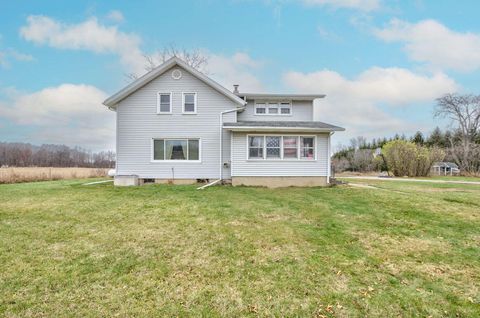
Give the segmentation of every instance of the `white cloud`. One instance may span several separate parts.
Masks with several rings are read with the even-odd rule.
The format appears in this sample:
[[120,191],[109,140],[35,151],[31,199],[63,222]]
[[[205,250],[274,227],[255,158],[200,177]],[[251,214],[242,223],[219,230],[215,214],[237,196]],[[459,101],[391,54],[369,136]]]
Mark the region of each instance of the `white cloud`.
[[29,138],[29,142],[42,143],[58,143],[70,145],[80,145],[94,150],[103,149],[114,149],[114,113],[106,109],[101,103],[108,96],[104,92],[95,87],[88,85],[63,84],[59,86],[46,88],[34,93],[23,93],[15,91],[8,94],[8,100],[0,101],[0,117],[8,119],[18,125],[19,129],[23,126],[34,128],[35,132]]
[[29,62],[34,60],[33,56],[19,52],[16,50],[12,48],[7,48],[3,50],[0,50],[0,67],[7,68],[10,66],[10,60],[12,59],[18,61],[25,62]]
[[263,63],[255,60],[245,53],[236,53],[231,56],[220,55],[216,54],[207,54],[208,58],[208,67],[209,76],[224,86],[229,89],[233,88],[233,84],[240,84],[240,92],[260,92],[264,91],[264,87],[261,82],[254,73],[260,69],[263,65]]
[[297,92],[308,93],[325,93],[327,97],[318,102],[316,108],[316,119],[341,125],[346,126],[348,136],[362,135],[368,137],[377,137],[384,134],[391,134],[395,132],[401,132],[410,133],[417,129],[413,121],[406,122],[393,116],[389,112],[382,110],[381,106],[406,106],[420,102],[430,102],[445,93],[456,91],[458,87],[454,81],[442,73],[427,76],[416,74],[408,70],[399,68],[384,68],[374,67],[367,70],[352,80],[346,78],[334,71],[326,70],[310,73],[289,72],[285,74],[284,79],[285,84]]
[[473,71],[480,68],[480,34],[476,33],[466,32],[462,33],[451,30],[435,20],[424,20],[414,24],[393,18],[385,28],[375,30],[374,34],[381,39],[387,42],[400,42],[404,44],[404,48],[410,59],[419,62],[424,62],[430,65],[434,69],[450,69],[464,72]]
[[367,12],[376,10],[380,8],[380,0],[302,0],[305,4],[310,5],[329,6],[335,8],[342,8],[353,9]]
[[32,15],[27,18],[27,25],[22,27],[20,31],[21,36],[26,40],[37,44],[48,45],[52,47],[61,49],[84,50],[91,51],[97,53],[105,53],[116,54],[120,57],[122,64],[126,67],[129,72],[143,73],[144,63],[144,59],[140,47],[141,39],[136,35],[119,31],[117,26],[107,26],[99,24],[97,18],[91,18],[83,22],[76,24],[66,24],[45,16],[36,16]]
[[112,21],[116,23],[120,23],[124,21],[124,17],[121,11],[117,10],[112,10],[107,14],[107,18]]
[[[23,38],[34,43],[61,49],[84,50],[104,54],[118,54],[127,72],[139,75],[145,73],[145,54],[140,48],[141,38],[135,34],[127,33],[118,30],[117,26],[107,26],[100,24],[96,18],[92,18],[77,24],[65,24],[45,16],[28,16],[27,24],[20,29],[20,33]],[[205,54],[209,57],[208,69],[211,73],[212,77],[228,87],[236,83],[241,84],[243,88],[258,90],[263,89],[258,79],[253,75],[251,71],[260,67],[261,63],[254,60],[246,53],[237,53],[231,56],[209,53],[204,49]],[[154,61],[161,61],[160,52],[155,52],[151,55]],[[121,12],[112,11],[108,16],[120,18]],[[0,55],[0,66],[2,60]]]

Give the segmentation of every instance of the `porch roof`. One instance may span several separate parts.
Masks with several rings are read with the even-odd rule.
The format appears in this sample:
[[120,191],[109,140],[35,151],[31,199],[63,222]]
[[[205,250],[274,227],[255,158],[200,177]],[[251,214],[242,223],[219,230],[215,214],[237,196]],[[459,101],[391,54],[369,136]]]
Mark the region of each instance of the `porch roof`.
[[314,131],[321,132],[344,131],[345,129],[341,127],[333,125],[318,121],[239,121],[237,122],[231,122],[223,124],[223,128],[234,131],[303,131]]

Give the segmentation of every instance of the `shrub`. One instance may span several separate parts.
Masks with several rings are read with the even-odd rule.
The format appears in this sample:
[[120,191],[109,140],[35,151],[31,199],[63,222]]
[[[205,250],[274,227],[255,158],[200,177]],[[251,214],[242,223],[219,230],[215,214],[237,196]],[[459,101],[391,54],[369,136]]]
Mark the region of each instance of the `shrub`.
[[395,140],[385,144],[382,148],[382,152],[385,157],[389,170],[396,176],[407,176],[411,177],[418,176],[427,176],[430,172],[431,167],[434,162],[443,160],[445,153],[441,150],[437,148],[429,148],[422,146],[403,140]]

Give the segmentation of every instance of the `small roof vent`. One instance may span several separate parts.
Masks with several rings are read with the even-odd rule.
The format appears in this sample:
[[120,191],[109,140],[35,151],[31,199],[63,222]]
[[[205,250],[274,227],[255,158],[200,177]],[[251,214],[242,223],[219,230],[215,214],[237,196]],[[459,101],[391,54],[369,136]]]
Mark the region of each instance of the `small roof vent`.
[[233,92],[235,94],[239,94],[239,89],[238,91],[239,85],[238,84],[234,84],[233,87],[234,87]]

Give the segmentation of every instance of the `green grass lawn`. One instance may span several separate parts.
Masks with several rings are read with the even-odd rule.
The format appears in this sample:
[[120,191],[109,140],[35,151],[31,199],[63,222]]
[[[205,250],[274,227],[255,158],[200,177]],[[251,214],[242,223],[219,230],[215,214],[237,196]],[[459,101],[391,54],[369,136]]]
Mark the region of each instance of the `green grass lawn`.
[[480,182],[480,177],[468,176],[432,176],[428,178],[448,181],[469,181]]
[[360,181],[377,187],[369,189],[341,186],[330,188],[289,188],[281,189],[213,187],[198,192],[194,186],[151,185],[133,188],[115,188],[110,184],[82,186],[83,180],[0,185],[0,316],[42,317],[161,316],[211,316],[402,317],[480,317],[480,185]]

